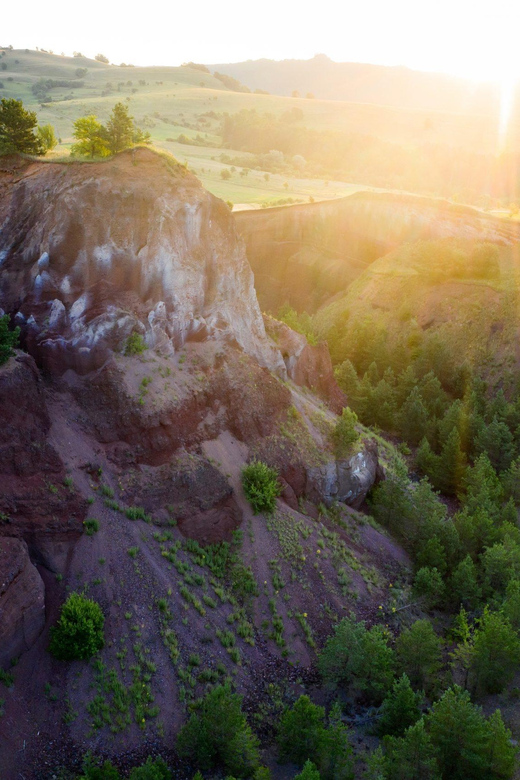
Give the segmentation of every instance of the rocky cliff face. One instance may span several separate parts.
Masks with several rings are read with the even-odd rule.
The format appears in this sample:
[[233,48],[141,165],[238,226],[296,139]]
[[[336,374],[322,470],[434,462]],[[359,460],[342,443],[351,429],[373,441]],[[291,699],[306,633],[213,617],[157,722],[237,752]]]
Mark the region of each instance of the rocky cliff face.
[[102,365],[112,350],[121,351],[132,332],[142,336],[147,346],[171,355],[189,340],[211,339],[236,344],[260,364],[283,374],[284,368],[279,353],[268,343],[243,245],[238,239],[228,206],[204,191],[198,180],[171,159],[139,148],[101,164],[28,164],[0,175],[0,305],[14,317],[22,329],[26,345],[42,365],[57,373],[70,367],[83,374]]
[[10,538],[0,538],[0,667],[7,664],[32,646],[43,629],[45,621],[44,584],[36,568],[30,561],[27,546],[22,540]]
[[[0,723],[0,776],[46,778],[66,762],[76,775],[85,749],[116,757],[152,744],[170,749],[184,716],[187,672],[196,653],[207,670],[224,667],[242,693],[263,698],[266,684],[278,681],[282,668],[292,681],[311,670],[316,639],[330,632],[331,616],[365,601],[379,605],[383,589],[373,597],[358,570],[378,565],[379,555],[360,545],[358,567],[348,552],[362,527],[349,505],[359,507],[379,475],[377,451],[365,431],[348,459],[336,462],[331,435],[344,399],[335,384],[326,345],[312,346],[282,323],[261,317],[250,269],[228,208],[207,193],[180,165],[142,149],[99,164],[49,164],[14,161],[0,176],[0,305],[21,327],[23,348],[0,367],[0,665],[21,656]],[[69,590],[86,592],[100,604],[106,619],[102,664],[128,701],[124,719],[109,691],[102,709],[115,715],[112,726],[93,717],[93,697],[100,701],[99,670],[84,663],[80,677],[47,653],[49,631]],[[283,489],[273,518],[254,515],[241,487],[242,468],[256,456],[278,467]],[[276,637],[264,626],[281,588],[287,588],[277,606],[287,640]],[[147,704],[132,704],[138,670],[144,673],[143,654],[150,654],[142,682]],[[189,697],[203,695],[208,677],[192,674]],[[338,502],[343,526],[316,504]],[[222,639],[236,630],[233,656]],[[226,542],[222,547],[202,550],[196,545]],[[385,541],[376,531],[372,548]],[[285,659],[285,642],[290,646],[290,666]],[[44,688],[61,694],[42,697]],[[326,533],[331,551],[322,550]],[[304,615],[311,625],[302,633]]]
[[30,356],[19,353],[0,368],[0,538],[6,536],[23,538],[28,544],[32,556],[52,569],[57,570],[64,565],[73,542],[80,537],[87,504],[76,492],[65,485],[66,473],[62,460],[48,439],[51,424],[43,384],[34,361]]
[[235,213],[237,226],[246,243],[248,258],[253,270],[260,304],[264,310],[275,312],[287,301],[300,310],[314,311],[338,292],[342,291],[376,259],[406,242],[451,237],[457,237],[508,244],[519,240],[520,232],[518,225],[498,219],[472,208],[418,196],[361,192],[345,198],[310,204]]

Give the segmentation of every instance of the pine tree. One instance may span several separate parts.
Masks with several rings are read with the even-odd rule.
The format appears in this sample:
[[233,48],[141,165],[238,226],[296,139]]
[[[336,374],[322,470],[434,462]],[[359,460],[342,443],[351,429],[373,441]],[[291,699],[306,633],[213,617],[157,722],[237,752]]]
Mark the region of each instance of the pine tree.
[[498,612],[492,612],[486,607],[483,615],[477,622],[477,628],[474,637],[472,660],[470,668],[470,681],[475,691],[485,693],[500,693],[513,677],[520,659],[520,640],[517,633],[506,618]]
[[433,484],[438,484],[438,473],[440,466],[440,457],[434,453],[427,438],[423,437],[417,450],[415,458],[416,465],[420,472],[429,477]]
[[492,517],[497,519],[504,499],[504,489],[487,455],[485,453],[479,455],[472,467],[467,469],[464,484],[466,494],[464,498],[464,507],[470,512],[485,509]]
[[291,708],[286,709],[281,717],[278,732],[277,739],[281,760],[293,762],[301,766],[309,758],[313,759],[319,754],[325,730],[324,726],[325,712],[324,708],[312,703],[308,696],[302,694]]
[[489,730],[481,710],[471,702],[469,693],[456,686],[447,690],[440,699],[432,707],[425,721],[432,742],[437,751],[439,766],[443,777],[453,780],[467,780],[487,777]]
[[128,113],[128,107],[119,101],[113,108],[109,119],[106,125],[108,144],[111,153],[115,154],[124,150],[132,146],[134,129],[133,118]]
[[37,126],[37,118],[36,113],[25,109],[21,100],[3,98],[0,102],[0,155],[22,153],[40,155],[45,153],[39,138],[35,133]]
[[441,780],[437,762],[437,752],[425,727],[424,719],[420,719],[415,725],[408,728],[402,738],[386,737],[384,741],[386,752],[386,780]]
[[445,586],[441,575],[435,567],[422,567],[417,572],[413,584],[413,588],[415,596],[422,599],[426,607],[432,609],[440,604],[444,595]]
[[520,631],[520,579],[513,579],[507,584],[506,596],[502,608],[504,614],[516,631]]
[[441,641],[437,636],[430,621],[426,619],[422,619],[415,622],[409,629],[405,629],[396,640],[396,651],[398,667],[407,675],[413,688],[420,690],[430,690],[436,686],[438,681],[438,674],[441,667]]
[[518,751],[518,747],[512,743],[512,735],[510,730],[506,728],[501,716],[500,710],[496,710],[488,719],[488,725],[489,733],[487,750],[488,770],[490,777],[495,778],[510,778],[514,775],[517,763],[516,758]]
[[321,780],[321,776],[320,773],[314,764],[308,759],[304,764],[302,772],[295,776],[295,780]]
[[466,456],[462,449],[459,433],[455,427],[447,438],[446,442],[441,451],[439,464],[436,475],[437,479],[436,486],[443,492],[450,495],[456,495],[460,490],[463,484],[465,478],[467,466],[467,461]]
[[4,315],[0,317],[0,365],[4,364],[13,354],[13,350],[18,344],[20,332],[20,328],[16,327],[13,331],[9,330],[10,319],[9,315]]
[[413,692],[408,676],[404,673],[399,679],[395,681],[392,689],[383,702],[380,711],[380,718],[377,725],[377,733],[381,736],[387,735],[396,736],[401,736],[408,727],[413,725],[419,720],[422,695]]
[[346,395],[350,406],[354,408],[357,400],[359,391],[358,387],[359,381],[356,371],[352,363],[349,359],[346,359],[333,371],[337,382],[340,387]]
[[341,706],[336,702],[332,707],[329,716],[329,724],[324,732],[318,752],[314,759],[319,769],[322,780],[351,780],[354,776],[352,756],[352,748],[350,743],[348,730],[341,718]]
[[450,580],[449,597],[452,604],[458,608],[462,605],[464,607],[471,610],[476,608],[482,596],[482,590],[478,584],[477,571],[475,564],[468,554],[458,565],[455,569]]
[[486,426],[482,429],[477,437],[476,446],[478,452],[487,454],[491,463],[497,472],[505,471],[510,468],[513,459],[515,455],[515,448],[513,436],[506,424],[502,422],[495,416],[490,424]]
[[258,765],[258,741],[248,724],[241,708],[242,697],[232,693],[229,686],[219,685],[212,689],[199,701],[199,705],[179,732],[177,740],[178,753],[205,771],[221,766],[229,773],[241,776],[249,776]]
[[382,700],[392,685],[394,661],[393,652],[388,645],[388,636],[378,624],[367,630],[363,621],[357,621],[351,618],[345,618],[336,626],[334,634],[328,638],[318,660],[320,670],[326,680],[333,684],[352,687],[353,691],[362,694],[376,703]]
[[403,438],[411,445],[417,445],[427,433],[429,418],[427,410],[422,399],[418,388],[415,386],[401,408],[400,419],[400,427]]

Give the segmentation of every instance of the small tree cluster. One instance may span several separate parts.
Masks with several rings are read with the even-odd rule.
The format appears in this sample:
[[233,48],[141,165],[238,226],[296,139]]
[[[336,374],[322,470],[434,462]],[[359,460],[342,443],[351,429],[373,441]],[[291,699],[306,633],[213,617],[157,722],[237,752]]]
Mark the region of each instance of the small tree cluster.
[[133,119],[128,112],[128,107],[119,101],[113,108],[106,125],[101,124],[94,114],[78,118],[74,123],[74,131],[73,135],[77,142],[71,147],[71,153],[75,155],[93,158],[98,157],[102,158],[122,151],[130,147],[135,143],[141,142],[148,143],[150,139],[149,133],[144,132],[134,124]]

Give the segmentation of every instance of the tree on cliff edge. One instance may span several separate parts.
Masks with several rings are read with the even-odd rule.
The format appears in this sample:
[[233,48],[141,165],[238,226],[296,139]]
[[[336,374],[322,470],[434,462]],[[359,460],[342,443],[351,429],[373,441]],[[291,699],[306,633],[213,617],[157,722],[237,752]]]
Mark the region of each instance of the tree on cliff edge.
[[97,157],[106,157],[110,155],[107,137],[106,129],[97,119],[95,115],[84,116],[79,118],[73,123],[74,131],[73,135],[77,142],[71,146],[71,154],[74,156],[84,156],[92,158]]
[[111,152],[115,154],[124,150],[132,146],[134,133],[133,117],[129,116],[127,106],[118,101],[113,108],[106,127],[108,144]]
[[21,100],[3,98],[0,102],[0,154],[26,153],[38,155],[45,154],[39,137],[35,133],[37,126],[37,117],[35,112],[28,111],[24,108]]

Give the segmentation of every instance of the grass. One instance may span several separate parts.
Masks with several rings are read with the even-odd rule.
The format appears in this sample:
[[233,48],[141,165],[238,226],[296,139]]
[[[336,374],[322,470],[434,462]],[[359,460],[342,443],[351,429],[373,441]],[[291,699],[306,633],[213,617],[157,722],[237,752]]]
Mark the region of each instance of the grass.
[[153,518],[145,512],[144,508],[135,506],[130,506],[132,507],[128,507],[123,511],[126,517],[131,520],[143,520],[149,524]]
[[95,518],[89,518],[84,521],[83,525],[85,530],[85,534],[88,536],[92,536],[99,531],[100,525],[99,521]]
[[158,713],[158,708],[152,706],[154,699],[151,691],[150,680],[155,669],[153,664],[148,663],[140,645],[136,643],[133,647],[134,654],[136,661],[130,668],[132,678],[130,683],[126,683],[120,678],[116,669],[108,669],[99,658],[94,663],[94,686],[97,692],[93,699],[87,704],[87,710],[91,718],[91,727],[97,731],[107,725],[112,733],[118,733],[127,729],[133,721],[143,730],[148,719],[156,717]]
[[13,674],[4,670],[0,668],[0,681],[5,687],[10,688],[14,685],[14,678]]

